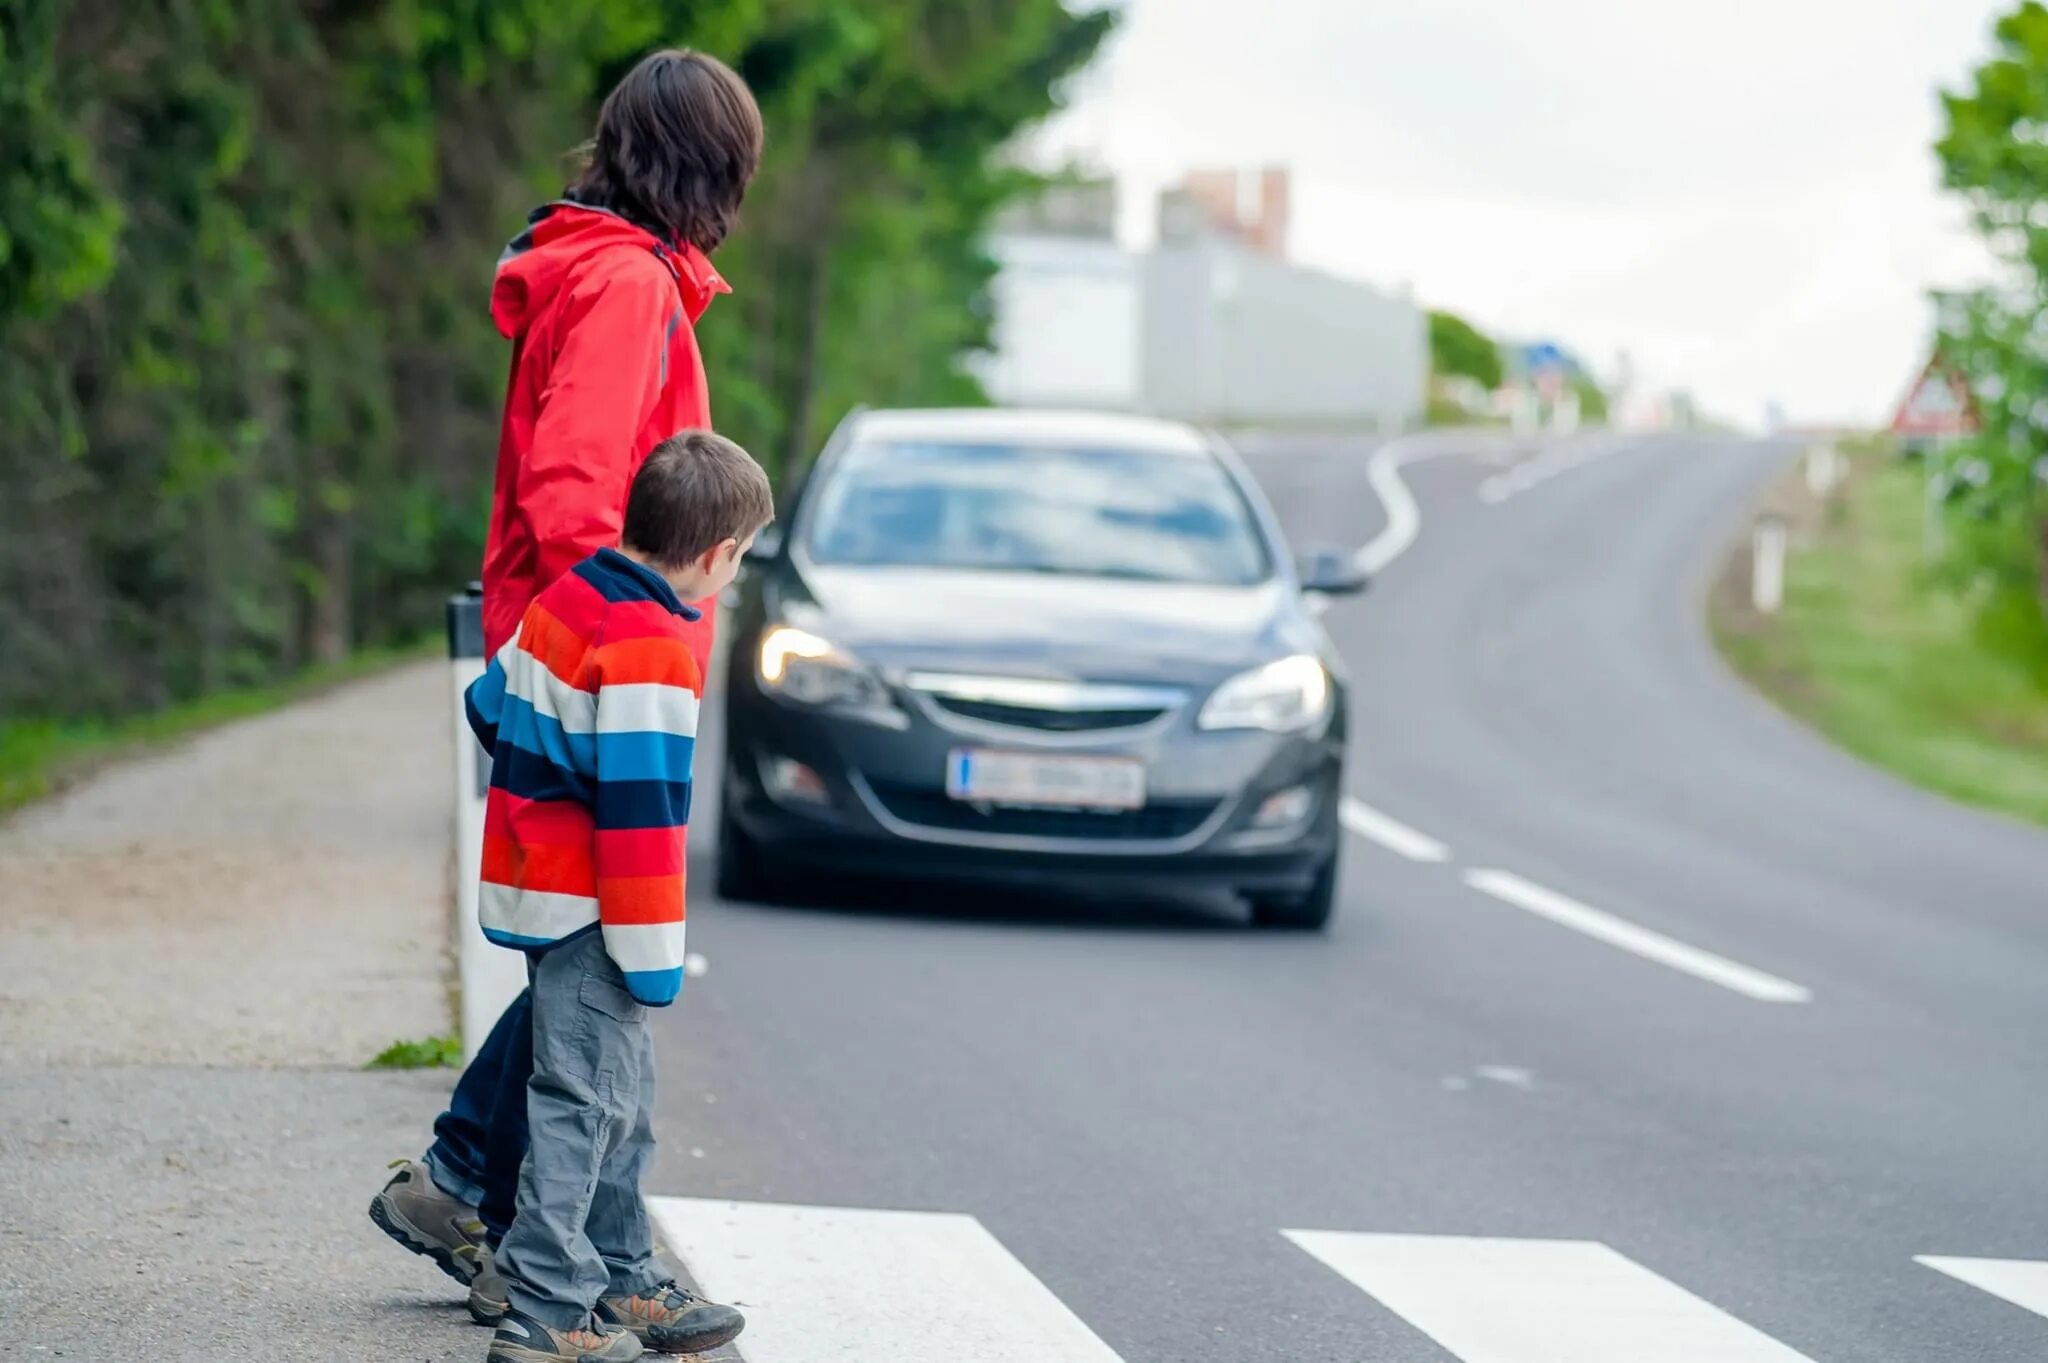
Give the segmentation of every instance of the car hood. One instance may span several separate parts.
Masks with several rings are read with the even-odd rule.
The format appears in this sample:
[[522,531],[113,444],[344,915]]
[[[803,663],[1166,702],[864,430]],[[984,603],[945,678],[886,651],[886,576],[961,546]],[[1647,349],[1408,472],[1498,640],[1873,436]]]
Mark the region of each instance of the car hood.
[[883,670],[935,669],[1076,680],[1121,680],[1203,685],[1291,652],[1316,651],[1317,635],[1291,585],[1280,581],[1244,587],[946,569],[809,566],[785,575],[770,606],[775,615],[819,632]]

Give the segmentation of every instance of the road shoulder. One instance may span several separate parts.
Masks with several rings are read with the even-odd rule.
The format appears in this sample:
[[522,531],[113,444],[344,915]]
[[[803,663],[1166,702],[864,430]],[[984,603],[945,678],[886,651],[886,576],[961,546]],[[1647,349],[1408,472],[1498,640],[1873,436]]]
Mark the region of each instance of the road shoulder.
[[0,1206],[0,1315],[53,1356],[211,1360],[333,1356],[345,1340],[352,1353],[429,1360],[479,1357],[483,1345],[452,1282],[381,1238],[363,1213],[389,1159],[418,1153],[452,1080],[448,1071],[364,1072],[361,1065],[389,1043],[449,1031],[449,729],[446,669],[418,663],[207,734],[179,748],[113,767],[0,827],[0,957],[12,966],[0,979]]

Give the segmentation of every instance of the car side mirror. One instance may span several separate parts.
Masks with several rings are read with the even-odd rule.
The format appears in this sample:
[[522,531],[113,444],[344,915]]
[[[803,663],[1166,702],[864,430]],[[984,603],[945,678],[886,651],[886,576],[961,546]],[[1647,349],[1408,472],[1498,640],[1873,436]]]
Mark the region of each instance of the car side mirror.
[[1368,588],[1371,576],[1357,564],[1355,555],[1344,551],[1324,550],[1303,555],[1298,563],[1297,574],[1303,592],[1333,597],[1358,595]]

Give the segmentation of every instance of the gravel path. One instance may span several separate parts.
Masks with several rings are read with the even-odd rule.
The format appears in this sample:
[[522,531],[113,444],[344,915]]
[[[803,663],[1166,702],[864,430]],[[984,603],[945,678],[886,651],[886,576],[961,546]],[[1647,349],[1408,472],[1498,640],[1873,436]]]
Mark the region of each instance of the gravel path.
[[0,827],[0,1065],[19,1066],[138,1064],[356,1067],[394,1040],[449,1031],[449,722],[445,665],[425,663],[405,667],[289,708],[214,731],[174,751],[117,767]]
[[406,667],[117,768],[0,826],[0,1313],[3,1356],[227,1361],[284,1358],[480,1359],[488,1337],[468,1322],[454,1284],[379,1236],[362,1212],[391,1158],[418,1153],[453,1078],[447,1072],[363,1073],[362,1062],[391,1042],[449,1031],[449,743],[446,667],[432,663]]

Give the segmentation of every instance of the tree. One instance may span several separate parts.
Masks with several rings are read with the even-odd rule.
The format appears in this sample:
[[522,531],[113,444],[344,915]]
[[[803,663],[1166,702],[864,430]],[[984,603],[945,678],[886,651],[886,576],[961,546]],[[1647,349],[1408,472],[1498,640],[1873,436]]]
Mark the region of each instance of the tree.
[[1498,344],[1461,317],[1446,311],[1431,311],[1428,315],[1429,340],[1433,372],[1440,376],[1460,376],[1472,379],[1490,391],[1498,388],[1503,380],[1504,369]]
[[114,0],[10,0],[0,6],[0,641],[0,717],[69,716],[145,708],[433,629],[441,595],[476,572],[489,493],[506,354],[484,311],[491,263],[532,204],[557,194],[604,90],[650,46],[687,43],[727,56],[755,86],[769,127],[768,157],[722,268],[736,283],[703,332],[720,425],[769,461],[801,458],[851,402],[979,401],[960,361],[989,334],[981,235],[997,207],[1026,183],[996,153],[1020,128],[1054,108],[1062,79],[1090,58],[1112,21],[1046,0],[636,0],[581,6],[550,0],[255,0],[134,6]]
[[1942,358],[1968,377],[1982,423],[1983,433],[1945,456],[1961,476],[1949,479],[1958,532],[1949,538],[1954,565],[1963,577],[2021,586],[2048,605],[2048,327],[2048,110],[2048,6],[2028,0],[1996,23],[1994,56],[1974,72],[1965,90],[1943,94],[1946,128],[1936,147],[1946,185],[1966,195],[1979,230],[2007,268],[1997,287],[1943,299]]
[[1053,110],[1061,82],[1091,59],[1114,21],[1110,11],[1073,14],[1058,0],[889,0],[810,5],[802,28],[771,29],[740,55],[740,68],[759,89],[769,71],[779,78],[768,112],[778,151],[749,200],[747,232],[732,247],[733,273],[745,282],[745,327],[707,329],[719,403],[744,403],[734,420],[760,453],[794,470],[847,408],[859,401],[926,403],[982,400],[962,361],[988,344],[991,318],[986,289],[993,272],[982,242],[996,209],[1033,183],[995,155],[1018,131]]

